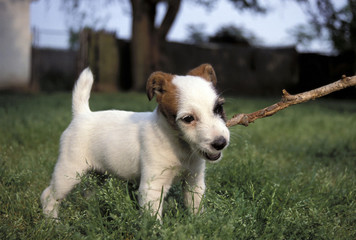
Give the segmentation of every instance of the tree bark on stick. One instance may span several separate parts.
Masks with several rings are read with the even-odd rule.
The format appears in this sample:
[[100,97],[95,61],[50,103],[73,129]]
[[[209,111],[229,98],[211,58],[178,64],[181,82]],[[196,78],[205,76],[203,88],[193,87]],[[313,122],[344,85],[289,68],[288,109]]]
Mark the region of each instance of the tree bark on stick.
[[327,85],[308,91],[294,95],[289,94],[284,88],[283,92],[282,100],[272,105],[252,113],[246,114],[243,113],[234,115],[230,120],[226,122],[227,127],[231,127],[235,125],[242,125],[247,126],[251,123],[258,119],[271,116],[277,112],[286,108],[290,106],[309,101],[329,94],[333,92],[338,91],[351,86],[356,86],[356,75],[351,77],[347,77],[343,74],[342,79]]

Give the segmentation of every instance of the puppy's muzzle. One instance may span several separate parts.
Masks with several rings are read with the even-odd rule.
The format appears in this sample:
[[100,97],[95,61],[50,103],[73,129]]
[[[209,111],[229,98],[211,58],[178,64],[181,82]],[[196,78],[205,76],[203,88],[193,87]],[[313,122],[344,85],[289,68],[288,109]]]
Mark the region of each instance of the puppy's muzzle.
[[210,144],[212,148],[213,149],[219,152],[215,153],[202,152],[204,156],[207,160],[214,161],[218,160],[221,158],[222,154],[221,155],[221,150],[225,148],[227,145],[228,144],[226,139],[222,136],[218,137]]
[[217,138],[211,143],[211,145],[215,150],[219,151],[223,149],[227,144],[227,143],[226,139],[222,136],[221,136]]

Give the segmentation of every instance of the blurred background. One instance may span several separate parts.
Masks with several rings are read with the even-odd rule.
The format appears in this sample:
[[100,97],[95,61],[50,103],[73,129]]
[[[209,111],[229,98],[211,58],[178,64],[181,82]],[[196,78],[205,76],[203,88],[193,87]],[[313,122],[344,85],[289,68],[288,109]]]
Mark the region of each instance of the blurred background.
[[[343,74],[354,75],[356,67],[356,0],[275,0],[271,1],[253,0],[63,0],[0,0],[0,91],[15,90],[38,92],[68,91],[72,89],[75,80],[81,70],[89,65],[95,75],[95,91],[143,91],[147,79],[151,72],[158,70],[179,74],[183,74],[202,63],[211,63],[216,71],[220,88],[226,95],[279,96],[284,87],[292,93],[308,90],[340,79]],[[338,98],[356,98],[355,87],[331,95]]]

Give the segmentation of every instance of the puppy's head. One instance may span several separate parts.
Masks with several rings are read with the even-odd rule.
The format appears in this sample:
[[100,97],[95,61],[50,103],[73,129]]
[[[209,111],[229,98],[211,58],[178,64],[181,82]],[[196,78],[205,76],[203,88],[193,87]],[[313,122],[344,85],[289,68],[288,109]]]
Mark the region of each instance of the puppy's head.
[[218,96],[215,88],[217,81],[214,70],[210,64],[204,64],[188,72],[187,76],[181,76],[173,75],[161,72],[156,72],[151,75],[147,82],[146,91],[147,89],[147,95],[150,101],[155,95],[158,105],[158,111],[163,114],[172,127],[178,130],[182,139],[189,144],[193,151],[199,153],[205,160],[215,161],[221,159],[221,151],[229,144],[230,135],[225,123],[225,114],[223,108],[224,99]]

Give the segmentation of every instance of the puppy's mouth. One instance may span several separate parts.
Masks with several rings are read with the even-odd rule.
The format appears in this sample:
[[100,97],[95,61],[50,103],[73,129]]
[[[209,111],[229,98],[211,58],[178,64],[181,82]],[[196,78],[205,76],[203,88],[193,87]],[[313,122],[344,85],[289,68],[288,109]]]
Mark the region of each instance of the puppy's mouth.
[[219,160],[222,154],[220,153],[222,152],[216,153],[218,154],[213,154],[205,152],[201,152],[204,157],[205,158],[210,161],[214,161]]

